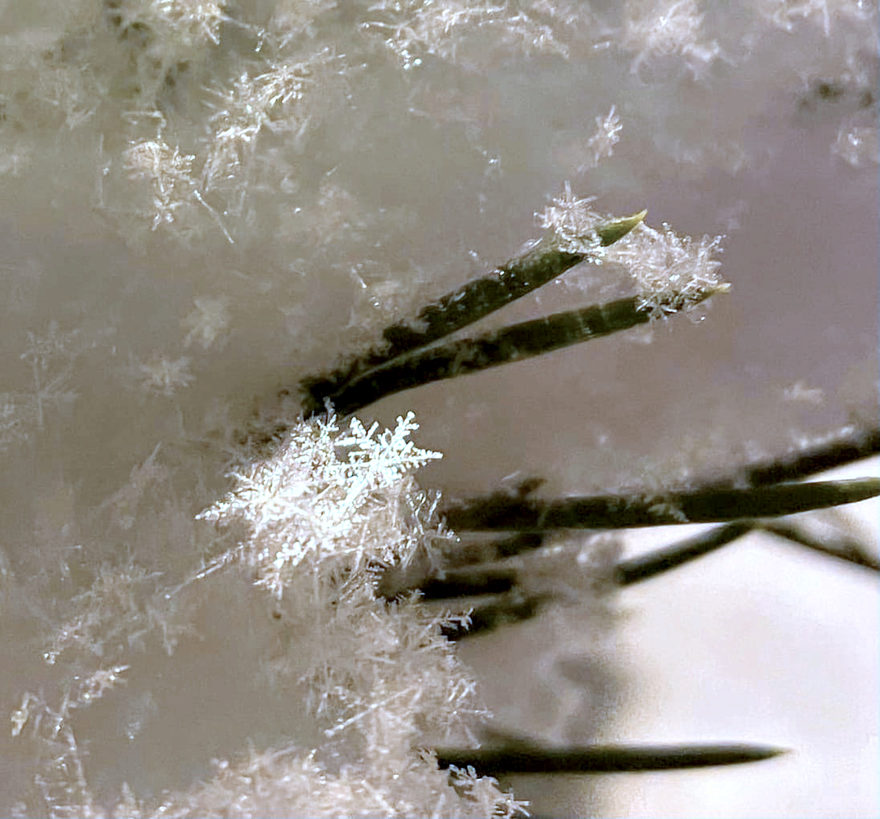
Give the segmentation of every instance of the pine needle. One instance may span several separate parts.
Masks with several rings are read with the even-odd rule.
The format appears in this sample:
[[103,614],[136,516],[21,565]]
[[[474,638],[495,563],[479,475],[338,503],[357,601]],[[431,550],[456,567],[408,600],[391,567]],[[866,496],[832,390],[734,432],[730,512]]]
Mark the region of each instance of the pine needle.
[[494,748],[466,749],[438,749],[436,753],[440,767],[474,768],[479,775],[534,774],[607,773],[682,769],[747,763],[765,760],[787,753],[786,749],[762,745],[740,744],[631,746],[627,745],[603,745],[563,748],[547,748],[540,745],[524,743]]
[[448,525],[455,530],[501,530],[538,532],[554,529],[575,528],[606,529],[675,524],[718,522],[760,517],[776,517],[865,500],[880,494],[880,478],[863,478],[848,480],[782,484],[746,489],[703,489],[646,498],[634,495],[616,495],[568,498],[560,500],[527,500],[498,494],[484,498],[475,498],[444,510]]
[[[353,413],[385,397],[404,390],[522,360],[648,323],[656,311],[656,305],[645,306],[640,298],[632,297],[611,302],[559,313],[495,330],[474,338],[465,338],[408,355],[366,372],[348,383],[330,397],[335,410],[342,415]],[[684,304],[671,304],[666,308],[669,314],[727,289],[723,284]]]
[[[339,392],[364,373],[386,365],[402,356],[429,345],[477,321],[535,290],[586,259],[591,254],[563,248],[555,236],[550,235],[530,247],[526,252],[498,267],[485,276],[470,282],[422,308],[414,322],[394,324],[383,331],[384,344],[352,362],[349,366],[328,375],[306,379],[300,385],[304,393],[303,406],[308,415],[323,411],[327,399],[339,407]],[[648,211],[644,210],[631,216],[600,223],[593,228],[597,246],[606,247],[617,241],[642,222]]]

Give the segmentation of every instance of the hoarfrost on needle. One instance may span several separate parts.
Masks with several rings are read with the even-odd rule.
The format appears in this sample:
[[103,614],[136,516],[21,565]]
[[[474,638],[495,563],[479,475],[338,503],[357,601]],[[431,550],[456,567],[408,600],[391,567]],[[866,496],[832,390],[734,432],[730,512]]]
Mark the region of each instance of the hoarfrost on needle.
[[605,253],[595,229],[601,220],[601,215],[590,207],[596,197],[578,198],[572,192],[570,183],[566,181],[563,194],[555,199],[538,217],[540,226],[554,234],[562,250],[571,253],[588,254],[597,261]]
[[704,236],[699,240],[677,234],[665,223],[659,231],[641,222],[627,235],[606,250],[606,260],[624,264],[636,283],[640,309],[648,309],[655,319],[701,302],[709,293],[727,290],[728,286],[717,273],[720,263],[716,256],[721,250],[721,236],[712,237]]

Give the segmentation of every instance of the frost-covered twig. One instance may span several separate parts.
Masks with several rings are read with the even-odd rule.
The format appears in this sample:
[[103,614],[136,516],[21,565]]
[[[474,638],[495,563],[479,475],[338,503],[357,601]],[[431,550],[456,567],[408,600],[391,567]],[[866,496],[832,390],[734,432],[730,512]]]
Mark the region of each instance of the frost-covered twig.
[[418,587],[424,600],[436,600],[490,594],[499,594],[511,590],[517,579],[517,570],[507,566],[500,567],[481,567],[476,569],[445,572],[442,577],[432,577]]
[[783,519],[767,521],[739,521],[715,527],[710,530],[650,552],[620,562],[615,569],[615,580],[619,585],[625,586],[658,576],[710,553],[739,539],[750,532],[757,530],[763,531],[825,555],[875,571],[880,571],[880,561],[868,552],[853,538],[848,538],[840,533],[825,533],[820,537],[809,532],[805,527],[790,520]]
[[467,617],[459,620],[450,620],[441,627],[442,634],[452,642],[478,634],[492,631],[500,627],[529,619],[537,615],[542,604],[548,602],[552,597],[547,594],[526,594],[517,588],[510,592],[499,595],[491,602],[469,610]]
[[428,345],[489,315],[557,277],[592,254],[598,257],[601,248],[609,246],[624,236],[645,218],[646,210],[629,217],[603,220],[580,218],[574,230],[580,243],[576,246],[570,241],[561,241],[558,232],[552,233],[527,249],[524,253],[493,270],[488,275],[470,282],[422,308],[414,322],[394,324],[383,331],[384,344],[360,357],[344,368],[329,375],[304,380],[301,386],[305,393],[304,406],[307,413],[320,412],[328,399],[338,406],[340,393],[363,373],[388,364],[401,356]]
[[[332,396],[333,407],[342,414],[349,414],[392,394],[436,381],[460,376],[492,367],[515,362],[648,323],[653,318],[653,309],[642,304],[639,298],[632,297],[612,302],[554,314],[546,317],[516,324],[477,337],[457,340],[400,358],[357,377]],[[663,309],[670,313],[700,302],[728,288],[723,284],[717,284],[689,297],[686,303],[664,302]]]
[[458,548],[446,555],[445,565],[451,567],[463,567],[486,563],[518,555],[539,549],[545,542],[545,533],[516,533],[511,536],[463,543]]
[[792,451],[781,456],[749,465],[743,470],[746,480],[754,486],[799,479],[880,453],[880,427],[855,426],[849,425],[822,437],[805,441]]
[[[399,391],[527,358],[625,329],[690,308],[729,287],[716,273],[720,263],[714,258],[721,240],[705,237],[698,242],[676,234],[665,224],[661,232],[643,225],[645,211],[623,219],[609,220],[594,212],[589,198],[576,198],[567,184],[563,195],[546,208],[539,221],[549,234],[519,257],[421,309],[414,325],[399,322],[383,331],[384,344],[329,375],[310,377],[300,382],[306,416],[321,413],[328,402],[341,414],[352,413]],[[475,337],[440,344],[434,343],[530,292],[588,257],[599,264],[606,258],[626,266],[637,288],[635,296],[510,326]]]

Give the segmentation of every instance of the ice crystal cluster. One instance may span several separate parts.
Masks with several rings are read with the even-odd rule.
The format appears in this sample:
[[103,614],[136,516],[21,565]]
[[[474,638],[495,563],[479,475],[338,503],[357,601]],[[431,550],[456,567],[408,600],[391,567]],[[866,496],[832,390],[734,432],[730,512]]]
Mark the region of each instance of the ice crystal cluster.
[[[708,293],[723,291],[729,287],[716,273],[721,263],[716,257],[721,249],[722,236],[702,237],[699,241],[678,234],[666,223],[660,231],[641,223],[609,248],[603,248],[592,228],[603,218],[590,207],[593,200],[574,196],[568,182],[563,193],[540,214],[539,221],[565,251],[587,255],[593,264],[611,263],[623,268],[634,284],[640,306],[648,309],[653,317],[660,318],[702,301]],[[601,129],[610,127],[606,119],[598,123]]]
[[408,437],[418,426],[411,415],[397,419],[397,427],[377,433],[377,423],[367,429],[355,418],[342,433],[333,414],[325,419],[298,422],[272,457],[235,476],[236,488],[200,517],[227,523],[241,519],[249,530],[233,557],[253,570],[257,582],[277,600],[276,614],[297,637],[294,663],[309,686],[309,705],[324,726],[325,743],[310,753],[274,752],[223,774],[192,800],[193,814],[228,810],[234,802],[237,815],[420,815],[430,808],[432,816],[510,815],[517,805],[494,788],[493,781],[459,770],[448,781],[423,743],[428,736],[443,737],[453,726],[466,731],[482,714],[473,701],[473,683],[440,633],[441,617],[427,613],[411,598],[389,604],[375,592],[379,571],[409,563],[420,551],[430,556],[448,536],[436,518],[435,500],[415,485],[412,471],[440,454],[416,448]]
[[435,816],[478,816],[513,813],[517,805],[498,791],[491,779],[481,779],[463,770],[444,775],[423,743],[428,736],[442,737],[454,726],[466,731],[482,713],[473,701],[473,683],[439,632],[442,617],[425,613],[412,598],[389,604],[375,592],[380,570],[408,564],[420,551],[430,555],[448,535],[435,517],[435,500],[415,485],[412,471],[440,454],[419,449],[407,438],[418,427],[411,414],[398,420],[395,429],[377,432],[377,423],[367,429],[355,418],[342,433],[332,412],[327,418],[297,423],[273,456],[235,475],[235,489],[199,517],[226,523],[242,521],[249,532],[232,554],[222,555],[204,573],[235,560],[253,570],[256,582],[276,599],[275,615],[296,638],[294,666],[308,685],[308,705],[323,726],[324,743],[311,751],[275,750],[224,770],[207,786],[186,798],[187,810],[194,815],[233,811],[238,815],[417,815],[430,806]]
[[[301,694],[300,736],[234,760],[216,760],[214,774],[190,790],[139,799],[125,781],[113,816],[416,816],[513,816],[521,807],[489,777],[477,777],[472,770],[439,770],[429,744],[456,736],[473,738],[472,729],[485,714],[475,697],[474,682],[439,629],[448,617],[426,611],[411,594],[390,602],[376,592],[381,571],[406,565],[417,555],[429,561],[451,537],[437,518],[435,497],[416,486],[413,471],[440,454],[417,448],[408,437],[418,427],[411,414],[398,419],[395,429],[379,431],[352,418],[344,432],[332,415],[296,423],[270,458],[255,459],[234,476],[234,489],[198,517],[242,530],[241,540],[228,551],[217,555],[180,585],[142,604],[143,587],[152,579],[132,565],[120,571],[105,567],[90,590],[75,601],[74,614],[57,631],[44,657],[53,666],[66,654],[89,653],[99,662],[93,673],[76,675],[58,705],[47,703],[41,694],[27,691],[12,714],[12,735],[27,735],[49,748],[34,782],[53,814],[101,817],[108,808],[96,804],[73,727],[75,713],[129,682],[138,664],[108,664],[108,659],[129,654],[132,643],[162,626],[175,599],[195,585],[214,582],[237,565],[274,601],[271,618],[286,648],[266,661],[265,673],[276,687],[294,684]],[[176,649],[176,637],[163,628],[163,641],[168,654]],[[129,740],[135,742],[141,726],[128,725]]]

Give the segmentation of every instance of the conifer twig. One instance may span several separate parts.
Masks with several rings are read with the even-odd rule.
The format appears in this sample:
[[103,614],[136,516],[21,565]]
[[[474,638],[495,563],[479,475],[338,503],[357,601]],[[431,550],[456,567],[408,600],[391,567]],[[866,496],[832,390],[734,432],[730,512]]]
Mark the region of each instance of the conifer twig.
[[875,556],[867,552],[855,539],[842,536],[832,537],[827,536],[819,537],[812,535],[803,528],[789,521],[768,521],[759,525],[762,530],[825,555],[852,563],[875,572],[880,571],[880,560]]
[[[333,407],[341,415],[350,414],[389,395],[436,381],[451,378],[526,359],[579,343],[629,329],[649,322],[656,307],[644,304],[640,298],[631,297],[612,302],[559,313],[506,327],[476,337],[456,340],[399,358],[356,377],[331,396]],[[689,306],[727,289],[725,285],[718,285],[689,300]],[[666,312],[674,312],[685,305],[669,304]]]
[[748,521],[738,521],[713,528],[709,531],[642,555],[619,562],[614,571],[615,580],[618,585],[624,586],[643,581],[668,571],[712,552],[736,540],[754,529],[754,524]]
[[496,776],[510,774],[606,773],[621,772],[667,770],[739,764],[765,760],[787,753],[786,749],[771,746],[747,744],[675,745],[638,746],[634,745],[603,745],[563,748],[548,748],[541,745],[522,742],[515,745],[474,749],[436,749],[438,764],[443,768],[451,766],[462,768],[473,767],[478,774]]
[[543,533],[522,532],[503,537],[459,544],[459,548],[444,555],[444,565],[451,567],[462,567],[488,563],[536,550],[544,544],[545,538]]
[[575,528],[603,529],[690,523],[720,522],[759,517],[776,517],[864,500],[880,494],[880,478],[862,478],[849,480],[781,484],[747,489],[702,489],[647,498],[622,495],[576,497],[549,501],[521,499],[498,494],[483,498],[474,498],[443,510],[448,524],[454,530],[497,530],[539,532],[552,529]]
[[714,482],[713,485],[733,485],[744,477],[750,485],[755,486],[771,484],[783,481],[794,481],[880,453],[880,427],[846,426],[827,435],[813,440],[790,452],[769,459],[751,463],[740,469],[736,475]]
[[[383,351],[383,360],[387,361],[428,345],[481,319],[549,282],[589,256],[588,252],[571,252],[562,248],[555,236],[549,236],[535,243],[521,255],[500,266],[484,277],[471,281],[419,311],[415,324],[426,329],[416,329],[409,324],[400,323],[386,328],[382,334],[389,346]],[[607,247],[622,238],[644,220],[648,211],[644,210],[631,216],[598,224],[594,230],[599,246]]]
[[448,571],[442,576],[430,578],[418,587],[424,600],[434,600],[502,593],[510,591],[517,581],[517,571],[512,567],[490,567]]
[[[308,415],[322,410],[327,399],[338,405],[337,394],[350,382],[365,372],[387,364],[395,359],[431,344],[477,321],[547,283],[588,257],[589,252],[576,252],[563,248],[555,236],[551,235],[535,243],[521,255],[496,268],[487,275],[468,283],[422,308],[414,323],[397,323],[383,330],[384,345],[373,349],[344,368],[327,376],[305,379],[301,385],[305,393],[304,408]],[[606,247],[617,241],[642,222],[647,212],[643,211],[628,217],[606,221],[595,226],[594,233],[599,246]]]
[[449,640],[454,642],[464,638],[491,631],[506,625],[511,625],[531,618],[538,614],[541,604],[550,599],[548,595],[525,595],[520,589],[515,589],[510,592],[497,595],[496,599],[490,603],[472,609],[467,618],[460,620],[452,620],[441,626],[441,633]]

